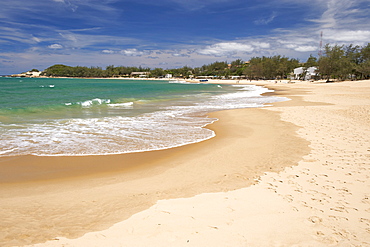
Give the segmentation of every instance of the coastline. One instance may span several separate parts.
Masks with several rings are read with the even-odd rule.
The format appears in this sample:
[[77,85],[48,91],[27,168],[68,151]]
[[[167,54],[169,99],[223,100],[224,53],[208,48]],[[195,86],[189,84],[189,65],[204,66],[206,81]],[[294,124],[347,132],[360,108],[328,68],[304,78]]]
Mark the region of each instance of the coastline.
[[[139,153],[105,156],[71,157],[48,157],[26,156],[1,159],[0,168],[8,181],[1,182],[2,208],[0,215],[6,219],[2,244],[26,244],[46,241],[58,236],[78,237],[89,231],[101,230],[155,204],[156,200],[194,196],[199,193],[226,191],[244,187],[255,183],[254,179],[261,175],[266,169],[278,171],[286,165],[282,161],[277,164],[271,164],[273,159],[270,144],[274,143],[284,153],[283,147],[291,145],[277,145],[281,136],[288,136],[287,142],[298,139],[291,130],[294,126],[280,121],[277,113],[269,113],[257,108],[225,111],[209,114],[213,117],[221,119],[208,127],[217,132],[216,137],[202,142],[165,150]],[[95,217],[75,217],[84,214],[87,208],[91,211],[91,215],[102,215]],[[267,127],[271,124],[283,127],[281,132],[277,132]],[[300,159],[298,154],[292,159],[287,156],[290,166]],[[241,153],[245,153],[237,161],[224,166],[228,159],[234,160]],[[41,231],[50,221],[54,225],[52,230]],[[242,146],[239,140],[247,140],[248,148]],[[261,144],[256,149],[253,144],[260,140]],[[269,162],[261,165],[261,157]],[[30,164],[37,169],[29,171]],[[302,146],[307,148],[307,142],[303,141]],[[244,160],[250,160],[247,168]],[[258,124],[261,122],[266,123],[267,126]],[[28,237],[22,237],[26,231]],[[296,151],[305,153],[309,150]],[[60,214],[59,209],[65,213]],[[10,241],[13,237],[17,240]]]
[[[1,215],[4,220],[2,243],[6,245],[20,245],[53,240],[39,246],[60,246],[64,244],[79,246],[86,244],[117,246],[122,243],[132,246],[149,244],[153,246],[186,245],[188,240],[194,246],[203,246],[207,243],[216,246],[224,246],[226,240],[229,245],[236,246],[248,243],[252,246],[267,246],[294,243],[321,246],[338,243],[344,239],[365,243],[368,215],[365,205],[335,195],[340,188],[344,194],[348,190],[365,200],[358,190],[358,180],[362,180],[360,189],[370,184],[348,167],[340,168],[340,172],[350,170],[354,176],[336,176],[335,170],[331,173],[317,172],[314,168],[321,168],[324,158],[315,156],[321,150],[326,162],[333,162],[330,157],[335,155],[335,146],[323,147],[316,143],[320,136],[312,134],[316,131],[333,137],[338,130],[339,121],[332,124],[333,130],[322,128],[323,121],[330,121],[341,108],[345,109],[368,103],[368,98],[353,102],[353,98],[360,93],[350,95],[346,87],[352,82],[324,85],[299,84],[295,85],[260,83],[275,89],[277,94],[288,96],[292,101],[274,103],[274,107],[221,111],[209,115],[221,119],[208,127],[216,131],[216,137],[203,142],[169,150],[155,151],[138,167],[128,167],[122,170],[101,171],[72,178],[47,181],[1,185],[2,204]],[[336,183],[330,197],[338,200],[334,202],[326,195],[329,182],[319,180],[318,175],[320,179],[349,181],[347,185]],[[368,129],[364,129],[363,116],[352,112],[342,112],[349,114],[364,134],[368,133]],[[357,214],[346,213],[349,209],[334,205],[341,199],[351,205],[356,203]],[[351,148],[352,154],[345,154],[346,158],[369,155],[362,144],[361,149]],[[333,88],[337,90],[338,97],[351,98],[345,105],[334,97]],[[314,193],[310,182],[311,176],[321,189]],[[366,96],[363,90],[370,87],[363,82],[355,83]],[[355,222],[350,217],[356,218],[356,238],[351,227]],[[326,203],[330,203],[322,209],[312,203]],[[368,174],[369,168],[363,167],[361,176]],[[366,141],[366,136],[355,140],[359,143]],[[342,229],[348,225],[347,221],[351,222],[346,234]],[[345,142],[339,136],[335,143]],[[91,232],[108,228],[105,232]],[[355,187],[350,187],[349,183],[357,183]],[[347,214],[344,220],[340,214]],[[108,238],[99,238],[103,234]],[[337,233],[333,238],[331,232]],[[189,198],[169,200],[173,198]],[[66,239],[80,237],[75,240]],[[313,112],[321,113],[314,116]]]

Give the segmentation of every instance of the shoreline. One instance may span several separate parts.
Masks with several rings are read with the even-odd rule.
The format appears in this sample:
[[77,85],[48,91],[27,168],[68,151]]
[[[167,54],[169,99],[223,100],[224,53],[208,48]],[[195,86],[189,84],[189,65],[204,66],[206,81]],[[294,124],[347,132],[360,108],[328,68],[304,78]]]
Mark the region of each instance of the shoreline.
[[[370,169],[366,160],[369,155],[367,148],[369,128],[366,112],[369,108],[369,84],[352,82],[316,85],[308,84],[274,84],[267,82],[264,86],[274,88],[278,95],[287,96],[293,100],[276,103],[271,107],[223,111],[209,114],[221,119],[208,127],[216,131],[216,137],[206,141],[181,147],[169,154],[152,157],[141,167],[125,172],[99,173],[95,176],[60,181],[23,184],[14,184],[9,187],[0,186],[2,205],[0,215],[3,219],[1,243],[6,246],[48,242],[36,246],[59,246],[70,244],[76,246],[118,246],[122,244],[130,246],[184,246],[190,244],[194,246],[218,246],[233,245],[263,246],[280,245],[321,246],[350,243],[365,246],[370,242],[366,232],[370,225],[370,212],[366,198],[366,188],[370,188],[366,178],[370,176]],[[346,132],[349,126],[356,126],[350,133]]]
[[[300,156],[308,152],[307,143],[303,139],[300,145],[293,146],[295,157],[279,157],[280,161],[274,164],[270,144],[274,143],[281,153],[291,152],[288,142],[297,142],[292,125],[281,121],[277,113],[270,113],[258,108],[231,110],[211,113],[209,117],[215,117],[220,120],[206,127],[217,133],[215,137],[202,142],[171,149],[138,153],[107,156],[67,157],[47,157],[27,156],[8,159],[0,163],[0,168],[8,179],[13,179],[13,183],[0,183],[2,209],[0,215],[8,223],[2,228],[6,234],[1,239],[2,245],[20,245],[47,241],[57,236],[78,237],[90,231],[102,230],[151,206],[158,200],[193,196],[200,193],[226,191],[237,189],[253,184],[257,178],[267,170],[278,171],[287,165],[292,165],[299,160]],[[282,131],[276,131],[259,124],[260,122],[282,126]],[[223,164],[241,153],[245,154],[227,167]],[[97,218],[81,217],[87,209]],[[286,139],[287,145],[277,145],[282,135]],[[54,226],[52,230],[40,231],[51,222]],[[40,170],[28,171],[29,164],[36,167]],[[22,177],[18,175],[20,171],[29,173]],[[259,140],[261,144],[256,147],[252,144]],[[240,140],[249,140],[241,145]],[[250,161],[245,165],[245,159]]]
[[[156,156],[153,152],[160,152],[162,156],[167,156],[174,148],[175,153],[177,149],[209,140],[215,137],[215,136],[203,140],[184,144],[178,146],[174,146],[161,149],[147,150],[132,152],[112,154],[69,155],[27,155],[5,156],[0,157],[0,184],[17,183],[22,183],[44,181],[61,180],[80,176],[84,177],[105,172],[122,172],[129,170],[135,166],[139,166],[153,159],[152,156]],[[217,114],[219,112],[231,110],[219,110],[204,114],[206,118],[220,120],[212,115],[213,113]],[[261,94],[267,96],[279,96],[276,92],[268,92]],[[202,127],[211,130],[215,133],[212,129],[214,122]],[[120,159],[124,165],[122,166],[110,161]],[[235,84],[235,81],[225,80],[224,84]],[[109,163],[104,167],[99,166],[103,162]],[[246,85],[254,85],[257,83],[242,83]],[[213,84],[222,84],[217,79]],[[78,162],[78,167],[70,164]],[[144,153],[148,158],[142,158]],[[264,83],[258,86],[264,87]],[[12,167],[11,171],[6,167]],[[49,163],[53,163],[51,168]],[[113,79],[122,79],[120,78],[110,78]],[[33,167],[31,171],[30,167]]]

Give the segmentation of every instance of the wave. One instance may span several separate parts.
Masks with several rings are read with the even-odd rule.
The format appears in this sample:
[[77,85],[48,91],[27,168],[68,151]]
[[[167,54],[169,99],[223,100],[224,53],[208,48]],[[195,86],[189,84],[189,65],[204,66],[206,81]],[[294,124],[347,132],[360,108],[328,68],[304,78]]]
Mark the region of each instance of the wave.
[[53,88],[56,86],[54,85],[50,84],[52,85],[43,86],[45,85],[41,85],[38,87],[42,88],[49,87],[49,88]]
[[100,106],[98,105],[110,104],[111,100],[109,99],[104,99],[97,98],[93,99],[80,102],[73,103],[69,102],[63,104],[67,106],[76,105],[81,105],[83,107]]
[[[175,111],[159,111],[134,117],[113,117],[63,120],[55,121],[45,124],[36,124],[18,125],[14,128],[2,134],[3,140],[0,145],[1,149],[6,150],[2,155],[23,155],[28,154],[42,156],[72,156],[117,154],[137,152],[165,149],[184,145],[205,140],[214,137],[213,131],[202,128],[216,120],[200,116],[198,117],[182,115]],[[13,138],[16,133],[17,138]]]
[[[1,156],[22,155],[29,154],[43,156],[75,156],[116,154],[165,149],[202,141],[213,137],[216,133],[203,127],[217,120],[206,117],[207,112],[231,109],[255,107],[261,107],[265,104],[284,100],[284,98],[260,96],[262,94],[271,91],[262,87],[246,85],[235,85],[237,91],[233,90],[228,86],[223,86],[224,94],[214,94],[206,92],[181,98],[177,96],[177,100],[172,102],[161,98],[155,98],[146,100],[140,99],[121,99],[113,102],[109,99],[94,98],[89,100],[72,103],[65,103],[63,107],[67,109],[82,110],[92,114],[85,114],[86,118],[72,118],[58,119],[42,123],[19,123],[9,127],[9,125],[0,126],[0,134],[3,140],[0,144]],[[112,116],[97,117],[97,113],[109,111],[119,114]],[[217,84],[209,92],[218,92]],[[99,108],[94,106],[108,106]],[[147,107],[151,107],[148,112]]]

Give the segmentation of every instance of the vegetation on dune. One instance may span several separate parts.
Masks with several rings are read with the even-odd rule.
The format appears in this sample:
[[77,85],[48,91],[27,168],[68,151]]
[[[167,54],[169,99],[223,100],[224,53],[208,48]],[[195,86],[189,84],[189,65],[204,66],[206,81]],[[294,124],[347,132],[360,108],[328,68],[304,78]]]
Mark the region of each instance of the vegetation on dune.
[[168,74],[177,77],[187,78],[192,77],[201,77],[228,78],[238,76],[244,77],[250,79],[281,79],[288,78],[294,69],[298,67],[308,68],[313,66],[318,68],[317,72],[321,78],[329,80],[332,79],[344,80],[349,79],[366,79],[370,78],[370,42],[364,47],[351,45],[347,46],[341,45],[336,45],[332,46],[328,44],[324,47],[323,56],[317,58],[311,55],[305,63],[300,63],[298,59],[284,57],[279,55],[268,57],[253,57],[247,62],[238,59],[229,63],[225,61],[217,61],[213,63],[199,67],[193,68],[186,66],[174,69],[131,67],[120,66],[116,67],[112,65],[108,66],[104,69],[100,67],[89,67],[79,66],[73,67],[59,64],[51,66],[44,71],[43,75],[47,76],[64,77],[117,77],[132,76],[132,72],[148,72],[150,77],[163,77]]

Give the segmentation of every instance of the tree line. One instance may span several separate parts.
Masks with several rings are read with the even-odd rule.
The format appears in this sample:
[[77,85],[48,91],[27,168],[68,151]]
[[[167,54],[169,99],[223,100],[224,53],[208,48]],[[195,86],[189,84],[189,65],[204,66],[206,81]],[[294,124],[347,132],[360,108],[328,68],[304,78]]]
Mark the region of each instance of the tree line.
[[320,57],[317,63],[319,70],[320,75],[324,78],[329,79],[337,79],[341,80],[352,79],[366,79],[370,78],[370,42],[367,45],[363,47],[351,45],[347,46],[341,46],[337,45],[331,46],[327,44],[324,48],[324,56]]
[[278,55],[267,57],[253,57],[247,62],[238,59],[229,63],[225,61],[217,61],[213,63],[199,67],[192,68],[187,66],[180,68],[172,69],[133,67],[120,66],[116,67],[112,65],[108,66],[104,69],[100,67],[91,67],[77,66],[73,67],[59,64],[52,66],[43,71],[43,76],[65,77],[130,77],[133,72],[148,72],[149,77],[162,78],[169,74],[175,77],[187,78],[194,77],[200,77],[229,78],[234,76],[238,76],[250,79],[282,79],[289,78],[295,68],[300,67],[306,68],[313,67],[317,67],[317,72],[320,78],[329,80],[332,79],[344,80],[349,79],[366,79],[370,78],[370,43],[363,47],[352,45],[347,46],[341,45],[336,45],[332,46],[328,44],[324,46],[323,55],[318,58],[311,55],[305,63],[300,63],[298,59],[290,58]]

